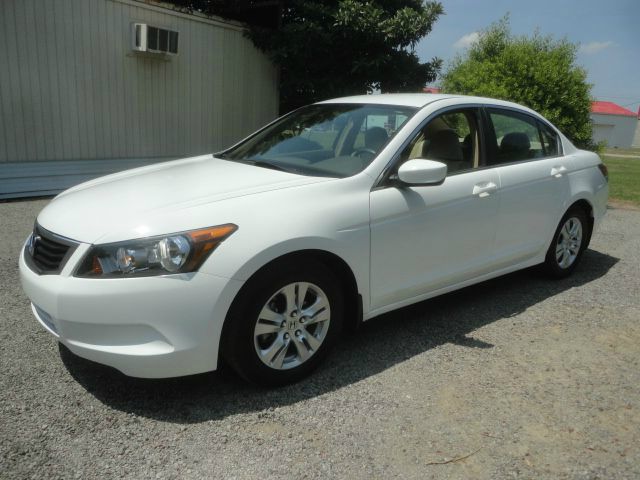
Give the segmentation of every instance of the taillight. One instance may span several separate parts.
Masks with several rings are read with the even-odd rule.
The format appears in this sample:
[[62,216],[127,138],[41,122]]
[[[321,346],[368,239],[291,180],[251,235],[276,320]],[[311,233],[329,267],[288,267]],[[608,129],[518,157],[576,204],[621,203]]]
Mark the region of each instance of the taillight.
[[608,183],[608,170],[607,166],[603,163],[600,163],[598,166],[599,169],[607,181]]

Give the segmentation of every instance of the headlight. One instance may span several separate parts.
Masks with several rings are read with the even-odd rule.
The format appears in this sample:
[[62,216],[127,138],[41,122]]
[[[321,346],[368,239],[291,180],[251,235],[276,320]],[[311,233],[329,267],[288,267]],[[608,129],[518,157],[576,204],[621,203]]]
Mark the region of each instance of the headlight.
[[238,227],[232,223],[224,225],[156,237],[145,238],[109,244],[92,246],[75,272],[75,276],[91,278],[147,276],[191,272],[197,270],[218,245],[236,231]]

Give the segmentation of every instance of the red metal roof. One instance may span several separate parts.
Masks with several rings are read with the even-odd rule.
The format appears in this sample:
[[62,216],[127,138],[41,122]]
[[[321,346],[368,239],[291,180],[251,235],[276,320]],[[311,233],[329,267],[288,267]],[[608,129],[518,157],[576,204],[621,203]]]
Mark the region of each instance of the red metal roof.
[[593,101],[591,109],[592,113],[605,114],[615,115],[630,116],[636,117],[636,113],[629,110],[612,102],[604,101]]
[[427,93],[431,93],[436,94],[441,93],[441,89],[438,87],[424,87],[423,90],[423,92]]

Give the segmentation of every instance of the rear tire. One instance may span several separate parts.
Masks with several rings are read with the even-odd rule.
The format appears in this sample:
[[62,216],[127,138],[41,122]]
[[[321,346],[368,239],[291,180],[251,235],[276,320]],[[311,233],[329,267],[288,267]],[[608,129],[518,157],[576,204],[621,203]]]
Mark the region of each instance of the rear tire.
[[308,375],[323,361],[341,330],[344,307],[341,284],[328,268],[313,259],[271,265],[254,275],[243,288],[234,302],[226,319],[222,349],[224,359],[241,376],[252,383],[264,386],[278,386],[296,382]]
[[589,240],[589,224],[587,216],[583,209],[574,207],[565,214],[559,224],[556,230],[552,241],[547,252],[543,266],[546,273],[554,278],[563,278],[571,275],[579,263],[586,248]]

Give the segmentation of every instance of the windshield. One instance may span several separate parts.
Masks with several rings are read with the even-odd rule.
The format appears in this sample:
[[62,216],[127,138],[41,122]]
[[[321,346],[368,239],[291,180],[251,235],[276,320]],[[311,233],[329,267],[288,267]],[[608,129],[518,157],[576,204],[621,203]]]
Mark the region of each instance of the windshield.
[[284,117],[272,125],[231,149],[217,156],[225,159],[244,162],[267,168],[272,168],[305,175],[318,176],[345,177],[356,174],[368,166],[386,144],[415,112],[416,108],[381,105],[345,104],[320,104],[304,107]]

